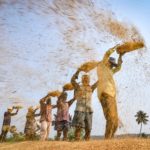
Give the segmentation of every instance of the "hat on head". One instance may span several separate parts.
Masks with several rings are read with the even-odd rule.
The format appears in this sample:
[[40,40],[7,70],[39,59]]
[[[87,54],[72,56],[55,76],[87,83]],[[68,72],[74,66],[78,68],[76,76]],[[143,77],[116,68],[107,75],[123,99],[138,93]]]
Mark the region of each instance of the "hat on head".
[[113,57],[109,57],[109,61],[112,65],[117,66],[116,61],[117,60]]

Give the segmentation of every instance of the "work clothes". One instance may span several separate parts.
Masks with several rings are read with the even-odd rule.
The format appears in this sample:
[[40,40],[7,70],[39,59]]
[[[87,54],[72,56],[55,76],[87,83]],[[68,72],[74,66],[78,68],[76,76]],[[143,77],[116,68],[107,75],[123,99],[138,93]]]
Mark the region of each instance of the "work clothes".
[[2,129],[0,137],[0,141],[2,142],[6,140],[7,133],[9,132],[10,128],[11,120],[11,116],[13,116],[17,115],[18,111],[18,108],[15,113],[12,113],[8,111],[4,113],[4,117],[3,122]]
[[77,98],[76,111],[83,112],[93,112],[92,107],[91,100],[92,102],[92,91],[93,93],[91,86],[87,85],[89,86],[85,86],[81,85],[77,92],[76,97]]
[[35,111],[37,110],[32,110],[34,111],[28,111],[27,115],[26,116],[26,122],[24,132],[26,136],[27,139],[33,139],[36,137],[36,133],[38,129],[39,131],[39,127],[35,118],[35,117],[39,116],[39,114],[35,114]]
[[41,109],[40,113],[41,115],[40,122],[44,121],[51,122],[52,120],[52,105],[44,104],[46,103],[41,103]]
[[118,127],[118,116],[117,109],[116,100],[115,98],[110,96],[106,94],[103,94],[100,100],[100,101],[102,105],[103,110],[106,121],[105,137],[106,138],[110,138],[114,137],[114,135]]
[[[92,127],[92,112],[93,114],[92,106],[92,102],[91,104],[92,98],[92,94],[95,89],[97,86],[98,82],[97,82],[91,86],[89,85],[79,85],[76,81],[77,77],[78,79],[79,71],[77,71],[73,76],[71,80],[72,85],[74,86],[75,92],[75,97],[77,101],[75,112],[73,119],[72,125],[76,128],[75,131],[75,136],[76,140],[79,140],[80,136],[79,136],[81,133],[81,129],[84,129],[86,133],[85,139],[87,136],[89,140],[90,138],[90,134]],[[88,137],[87,135],[88,133]]]
[[106,127],[105,134],[105,138],[112,138],[118,127],[118,117],[116,99],[116,88],[115,83],[113,78],[113,74],[117,72],[121,69],[122,60],[121,55],[119,56],[118,63],[116,67],[110,67],[108,64],[110,55],[116,50],[114,48],[110,48],[106,53],[102,61],[99,63],[98,64],[97,70],[98,78],[99,81],[97,91],[98,89],[98,97],[101,103],[103,110],[104,115],[106,120]]
[[92,121],[93,113],[91,112],[85,112],[75,111],[74,118],[73,116],[72,126],[74,126],[80,128],[84,128],[90,130],[92,129]]
[[61,106],[59,107],[58,105],[57,114],[57,121],[69,121],[69,105],[66,101],[65,103],[61,102]]
[[11,121],[11,116],[13,116],[17,115],[18,111],[17,109],[16,113],[5,112],[4,115],[3,125],[10,125]]
[[57,106],[54,106],[50,104],[44,103],[47,101],[47,97],[46,97],[40,100],[40,113],[41,117],[40,119],[41,125],[40,138],[42,141],[47,140],[48,140],[48,138],[52,122],[52,109],[56,107]]
[[42,121],[41,124],[41,126],[40,139],[41,140],[43,141],[48,140],[49,133],[51,128],[51,122],[49,122],[45,120],[46,121]]
[[62,99],[60,99],[58,100],[57,111],[56,119],[55,124],[55,130],[57,130],[57,135],[56,139],[59,140],[60,140],[61,132],[63,132],[63,140],[67,140],[68,129],[69,131],[71,124],[71,118],[69,112],[69,108],[75,100],[74,98],[70,100],[71,101],[66,102]]

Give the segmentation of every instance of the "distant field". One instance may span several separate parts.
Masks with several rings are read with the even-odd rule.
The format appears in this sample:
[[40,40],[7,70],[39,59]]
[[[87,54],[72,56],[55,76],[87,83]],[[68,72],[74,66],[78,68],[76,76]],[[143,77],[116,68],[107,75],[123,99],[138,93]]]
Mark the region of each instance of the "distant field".
[[54,141],[44,142],[31,142],[25,141],[27,142],[11,143],[1,143],[0,146],[0,150],[150,150],[150,139],[143,139],[125,138],[127,139],[122,139],[104,140],[92,140],[88,142],[58,142]]

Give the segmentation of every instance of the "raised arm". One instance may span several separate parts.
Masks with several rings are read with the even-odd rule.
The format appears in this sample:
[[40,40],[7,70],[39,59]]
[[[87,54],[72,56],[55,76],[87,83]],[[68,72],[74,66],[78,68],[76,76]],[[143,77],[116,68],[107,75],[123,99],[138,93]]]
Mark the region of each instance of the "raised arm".
[[37,117],[41,115],[41,113],[37,113],[39,114],[34,114],[34,117]]
[[52,109],[57,108],[58,107],[57,103],[56,105],[52,105]]
[[50,95],[47,95],[40,100],[40,104],[41,104],[45,103],[47,99],[49,96]]
[[72,98],[71,100],[68,101],[69,108],[71,106],[76,99],[74,98],[76,97]]
[[[16,112],[15,113],[11,113],[11,117],[12,116],[18,115],[17,114],[19,110],[19,108],[15,108],[16,110]],[[13,107],[13,109],[14,109],[14,108]]]
[[112,69],[113,73],[119,72],[117,71],[121,70],[122,62],[123,62],[122,59],[122,56],[125,54],[120,54],[118,59],[117,68],[116,66],[113,70]]
[[40,113],[36,114],[35,113],[39,108],[38,106],[36,109],[35,107],[34,114],[34,116],[37,117],[41,115]]
[[98,84],[99,81],[98,81],[94,83],[91,88],[92,88],[92,92],[97,88]]
[[103,62],[106,63],[108,62],[110,56],[114,51],[115,53],[116,47],[119,45],[113,47],[108,50],[107,51],[105,54],[103,58]]
[[76,82],[76,78],[77,80],[80,72],[80,70],[77,70],[75,74],[72,76],[71,81],[71,82],[74,87],[74,88],[78,88],[79,86],[80,85]]

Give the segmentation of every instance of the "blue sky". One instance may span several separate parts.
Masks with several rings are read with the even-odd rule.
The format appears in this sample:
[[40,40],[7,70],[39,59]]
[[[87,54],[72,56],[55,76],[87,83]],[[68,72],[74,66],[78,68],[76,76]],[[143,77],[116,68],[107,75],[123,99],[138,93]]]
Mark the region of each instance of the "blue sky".
[[122,19],[123,20],[128,20],[138,27],[140,31],[144,37],[148,45],[149,45],[150,41],[150,27],[149,29],[150,23],[149,19],[150,17],[150,1],[148,0],[111,0],[113,1],[109,1],[112,5],[112,7],[114,11],[117,15],[117,17]]

